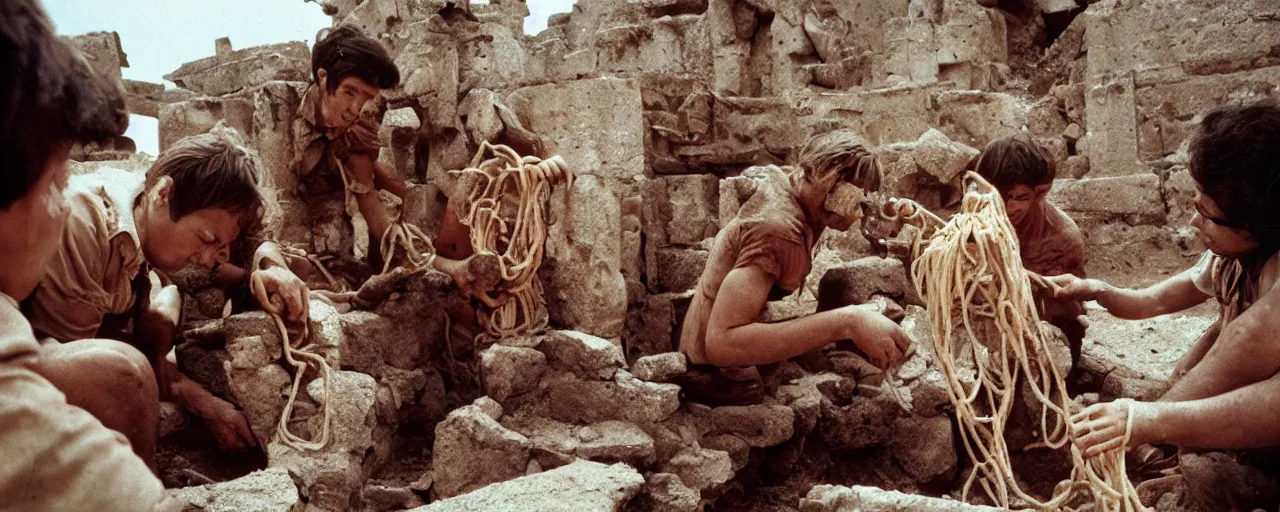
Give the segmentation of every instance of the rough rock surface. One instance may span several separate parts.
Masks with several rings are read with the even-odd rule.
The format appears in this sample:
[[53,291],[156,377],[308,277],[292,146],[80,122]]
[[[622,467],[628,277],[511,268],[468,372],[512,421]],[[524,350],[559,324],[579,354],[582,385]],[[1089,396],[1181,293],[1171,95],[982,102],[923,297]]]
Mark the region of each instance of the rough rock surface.
[[617,510],[637,493],[644,484],[644,478],[632,468],[623,464],[606,465],[588,461],[579,461],[556,469],[483,487],[478,490],[412,510],[411,512],[457,512],[485,510],[494,512],[536,510],[551,512],[576,512],[584,510]]
[[266,512],[294,512],[302,506],[298,490],[288,472],[282,468],[273,468],[255,472],[231,481],[194,487],[170,490],[167,495],[175,501],[184,505],[183,510],[200,510],[210,512],[236,512],[250,510]]

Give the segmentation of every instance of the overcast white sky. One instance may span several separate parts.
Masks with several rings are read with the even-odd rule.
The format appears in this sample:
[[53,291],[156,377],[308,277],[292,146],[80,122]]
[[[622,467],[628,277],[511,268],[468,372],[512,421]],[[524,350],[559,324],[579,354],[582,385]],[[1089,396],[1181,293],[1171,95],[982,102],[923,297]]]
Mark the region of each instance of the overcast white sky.
[[[60,35],[73,35],[96,31],[117,31],[131,67],[122,69],[124,78],[161,83],[163,76],[186,62],[213,55],[215,39],[228,36],[236,49],[265,44],[300,40],[310,44],[318,30],[331,24],[331,19],[323,14],[319,4],[298,0],[42,0]],[[525,33],[535,33],[543,29],[550,14],[570,11],[575,0],[527,0],[530,15],[525,20]],[[156,119],[133,115],[128,135],[138,143],[139,151],[156,154],[158,146],[158,128]]]

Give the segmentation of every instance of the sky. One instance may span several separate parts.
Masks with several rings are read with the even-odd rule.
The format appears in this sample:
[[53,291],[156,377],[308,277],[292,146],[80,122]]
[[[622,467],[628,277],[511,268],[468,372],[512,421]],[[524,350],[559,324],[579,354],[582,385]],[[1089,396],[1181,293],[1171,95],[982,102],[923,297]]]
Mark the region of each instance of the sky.
[[[44,5],[60,35],[74,35],[96,31],[116,31],[130,66],[122,69],[123,78],[162,83],[163,76],[175,70],[184,63],[213,55],[215,39],[229,37],[234,49],[290,41],[304,41],[310,46],[318,30],[331,24],[331,19],[322,12],[319,4],[301,0],[44,0]],[[571,11],[574,0],[526,0],[531,15],[525,19],[525,33],[536,33],[544,29],[549,15]],[[153,118],[132,115],[128,135],[136,141],[139,151],[155,155],[158,151],[158,122]]]

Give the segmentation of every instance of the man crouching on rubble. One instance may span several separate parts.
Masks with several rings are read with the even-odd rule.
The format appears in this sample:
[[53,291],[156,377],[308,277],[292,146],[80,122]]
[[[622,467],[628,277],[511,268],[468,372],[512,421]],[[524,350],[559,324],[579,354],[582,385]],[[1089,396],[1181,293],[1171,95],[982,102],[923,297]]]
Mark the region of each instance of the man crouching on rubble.
[[[6,156],[0,163],[0,308],[0,510],[86,510],[120,512],[151,510],[163,497],[163,486],[121,433],[156,435],[156,382],[144,356],[126,344],[108,340],[88,340],[69,344],[62,357],[51,361],[43,352],[16,302],[31,293],[43,276],[46,261],[56,252],[69,208],[62,191],[66,187],[68,153],[75,142],[95,142],[122,134],[128,122],[122,92],[96,76],[66,43],[54,37],[52,26],[36,0],[0,1],[0,151]],[[58,377],[78,373],[78,385],[68,386]],[[96,418],[88,411],[103,412],[110,403],[110,414]],[[149,448],[138,451],[149,459]]]
[[[247,150],[221,135],[210,133],[183,138],[163,153],[145,175],[110,168],[70,178],[66,193],[69,211],[67,226],[40,286],[22,306],[37,334],[63,342],[44,344],[39,371],[70,396],[79,393],[99,394],[93,373],[78,365],[80,339],[119,336],[145,352],[156,375],[161,399],[171,401],[201,418],[222,447],[236,449],[257,443],[244,416],[233,406],[177,372],[175,365],[167,360],[181,310],[181,295],[173,284],[152,293],[151,268],[164,276],[194,265],[212,270],[229,259],[231,245],[258,223],[263,210],[257,163]],[[261,305],[295,322],[305,320],[308,291],[304,283],[289,270],[274,243],[266,242],[257,247],[250,277],[257,275],[267,296],[255,295]],[[143,457],[154,454],[156,406],[154,401],[135,416],[121,405],[122,395],[107,395],[84,407],[104,421],[117,417],[130,426],[126,434]],[[122,326],[132,320],[132,333],[124,334]]]
[[693,365],[713,365],[726,370],[708,372],[707,382],[694,382],[696,370],[683,385],[691,398],[723,403],[750,402],[752,380],[758,383],[758,373],[733,369],[782,361],[848,338],[878,367],[887,369],[899,360],[911,342],[903,329],[872,305],[852,305],[778,323],[763,323],[756,321],[768,300],[781,298],[799,288],[811,268],[813,247],[824,229],[848,230],[860,217],[863,192],[878,190],[881,170],[876,160],[853,132],[836,130],[810,139],[799,155],[798,165],[791,168],[765,167],[767,178],[728,224],[718,233],[684,321],[679,347]]
[[[394,221],[379,197],[378,190],[385,190],[403,199],[407,190],[405,181],[393,175],[392,171],[377,163],[379,148],[378,125],[360,113],[383,89],[393,88],[399,83],[400,73],[381,44],[351,24],[343,24],[320,33],[312,51],[313,83],[304,94],[297,117],[294,121],[295,152],[294,171],[299,176],[305,200],[314,200],[329,194],[350,194],[368,226],[370,263],[381,269],[380,260],[393,256],[377,254],[382,236],[392,225]],[[492,306],[498,304],[485,293],[494,283],[474,277],[466,260],[454,260],[443,255],[470,254],[470,243],[466,230],[451,215],[441,232],[449,239],[432,242],[442,255],[433,259],[432,267],[451,276],[461,291]]]
[[1208,250],[1194,268],[1142,290],[1119,289],[1103,282],[1062,276],[1053,280],[1063,287],[1057,295],[1078,300],[1095,300],[1117,318],[1139,319],[1177,312],[1215,297],[1221,306],[1220,318],[1175,365],[1171,388],[1156,402],[1121,401],[1092,405],[1073,418],[1076,442],[1088,456],[1121,446],[1127,437],[1129,446],[1162,442],[1182,449],[1245,450],[1249,451],[1182,456],[1183,504],[1194,510],[1274,508],[1280,501],[1280,461],[1274,454],[1252,449],[1280,447],[1280,317],[1280,140],[1280,109],[1273,105],[1222,108],[1206,114],[1190,146],[1189,169],[1197,185],[1196,211],[1191,221]]

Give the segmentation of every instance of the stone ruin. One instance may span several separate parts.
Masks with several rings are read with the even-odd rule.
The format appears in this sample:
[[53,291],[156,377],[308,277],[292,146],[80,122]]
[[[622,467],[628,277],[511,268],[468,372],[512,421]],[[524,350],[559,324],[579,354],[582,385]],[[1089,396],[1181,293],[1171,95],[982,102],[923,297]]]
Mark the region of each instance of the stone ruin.
[[[855,354],[837,349],[763,369],[769,396],[762,405],[712,408],[685,400],[671,379],[685,371],[684,359],[673,352],[679,325],[715,234],[745,198],[752,165],[786,162],[811,132],[853,127],[879,148],[890,192],[946,213],[957,198],[953,185],[980,147],[1023,130],[1054,154],[1059,171],[1052,197],[1086,232],[1089,274],[1129,286],[1188,267],[1201,248],[1188,226],[1195,187],[1186,169],[1186,141],[1198,114],[1212,107],[1280,96],[1280,3],[1268,0],[583,0],[537,35],[523,35],[524,0],[497,0],[475,5],[443,0],[319,0],[334,22],[353,22],[385,43],[402,72],[402,84],[374,101],[384,148],[379,160],[413,183],[403,215],[433,233],[452,188],[447,171],[465,166],[480,143],[531,132],[578,175],[567,203],[557,204],[542,271],[551,329],[536,335],[478,344],[449,335],[440,308],[456,295],[448,278],[433,271],[406,285],[373,311],[341,310],[318,300],[311,305],[311,334],[335,369],[328,394],[313,380],[299,398],[292,430],[306,432],[319,425],[318,404],[327,402],[334,415],[330,443],[320,452],[299,452],[271,440],[292,376],[280,362],[282,341],[266,314],[251,311],[221,319],[218,292],[194,291],[187,300],[185,340],[175,352],[183,371],[246,411],[266,456],[217,454],[196,424],[170,408],[164,416],[161,461],[163,480],[172,490],[192,510],[662,510],[987,510],[955,500],[967,463],[956,442],[946,388],[928,350],[919,350],[898,372],[912,413],[876,390],[884,376]],[[272,205],[268,226],[278,240],[315,248],[369,243],[345,231],[341,205],[302,205],[295,193],[291,123],[310,75],[308,46],[298,41],[236,50],[223,38],[213,56],[189,63],[165,77],[179,87],[123,80],[131,111],[160,119],[160,148],[221,123],[238,130],[261,155]],[[841,299],[857,303],[879,293],[909,304],[917,301],[900,262],[872,256],[869,243],[856,231],[825,234],[805,289],[765,310],[774,321],[813,311],[817,284],[830,272],[861,284]],[[1091,344],[1081,363],[1102,396],[1155,397],[1164,385],[1159,372]],[[112,147],[77,147],[77,173],[108,165],[143,171],[150,162],[124,137]],[[73,37],[98,71],[116,81],[127,61],[113,32]],[[910,305],[904,325],[923,349],[930,345],[927,313]],[[1061,468],[1025,460],[1044,478],[1030,487],[1047,493]]]

